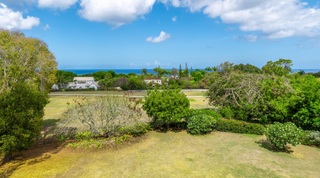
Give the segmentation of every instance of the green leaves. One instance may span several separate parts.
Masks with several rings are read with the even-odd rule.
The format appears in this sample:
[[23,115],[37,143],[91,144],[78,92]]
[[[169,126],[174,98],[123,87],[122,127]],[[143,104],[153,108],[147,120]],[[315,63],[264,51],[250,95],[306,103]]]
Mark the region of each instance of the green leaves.
[[8,154],[13,151],[17,151],[26,149],[32,144],[34,139],[40,132],[42,125],[42,118],[44,114],[44,108],[48,101],[45,95],[33,88],[24,83],[21,83],[14,86],[11,91],[8,91],[0,96],[0,134],[1,136],[0,141],[0,145],[1,149],[4,154]]
[[280,149],[285,150],[288,143],[293,145],[294,146],[300,144],[303,137],[303,132],[301,129],[297,128],[295,124],[290,122],[283,124],[277,122],[273,124],[268,126],[266,129],[266,134],[267,140],[277,148]]
[[147,112],[148,116],[153,117],[154,121],[161,121],[168,125],[168,124],[173,123],[181,122],[183,117],[184,119],[188,114],[190,104],[188,99],[187,98],[184,93],[183,93],[179,90],[175,90],[165,89],[161,91],[157,90],[151,91],[149,91],[145,99],[145,101],[143,105],[143,109]]

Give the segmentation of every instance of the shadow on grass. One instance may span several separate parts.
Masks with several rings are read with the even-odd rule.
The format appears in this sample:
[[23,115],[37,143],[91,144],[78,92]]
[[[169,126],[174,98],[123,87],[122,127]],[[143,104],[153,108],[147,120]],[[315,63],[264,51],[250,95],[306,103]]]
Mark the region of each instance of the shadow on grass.
[[58,142],[50,144],[49,144],[38,146],[40,145],[34,145],[33,147],[26,151],[19,152],[13,153],[13,160],[5,164],[1,165],[0,172],[0,177],[10,177],[14,172],[16,170],[20,167],[24,165],[31,165],[39,163],[46,160],[50,158],[52,154],[56,154],[62,150],[65,146],[65,144],[62,144]]
[[[13,154],[13,159],[10,161],[6,163],[1,165],[0,172],[0,177],[9,177],[13,174],[15,170],[19,169],[20,166],[26,165],[30,165],[38,163],[46,160],[50,158],[51,154],[55,154],[59,152],[59,151],[66,146],[63,143],[59,142],[55,136],[48,136],[53,130],[59,120],[60,119],[45,119],[47,120],[43,120],[43,128],[41,134],[41,136],[31,148],[25,151],[15,152]],[[3,158],[0,157],[2,160]]]
[[261,147],[273,152],[282,152],[289,153],[289,154],[293,152],[289,146],[285,146],[285,148],[284,149],[280,149],[276,147],[267,140],[263,139],[261,140],[254,142],[260,145],[260,147]]

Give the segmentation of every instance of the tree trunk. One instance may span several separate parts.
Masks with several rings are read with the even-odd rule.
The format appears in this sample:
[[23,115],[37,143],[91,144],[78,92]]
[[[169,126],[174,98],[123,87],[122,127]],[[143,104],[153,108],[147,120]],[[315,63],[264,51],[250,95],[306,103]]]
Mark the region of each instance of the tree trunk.
[[7,153],[9,154],[6,154],[3,160],[2,164],[4,164],[12,160],[12,153]]

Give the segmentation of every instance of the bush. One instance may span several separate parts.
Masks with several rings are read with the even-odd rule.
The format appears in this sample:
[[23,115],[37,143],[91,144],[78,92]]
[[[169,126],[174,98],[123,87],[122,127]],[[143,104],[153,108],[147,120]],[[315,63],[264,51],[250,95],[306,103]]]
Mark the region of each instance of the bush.
[[294,146],[299,145],[303,137],[303,131],[299,128],[293,123],[290,122],[282,124],[278,122],[273,123],[275,124],[269,125],[266,129],[266,136],[268,141],[274,146],[279,149],[284,150],[286,149],[286,146],[288,143],[293,145]]
[[320,132],[318,131],[306,131],[304,137],[302,141],[302,144],[311,146],[315,146],[320,147]]
[[249,123],[244,121],[240,121],[231,119],[230,120],[222,119],[217,121],[217,128],[215,128],[219,131],[228,132],[238,133],[251,134],[263,135],[265,128],[263,125],[259,124]]
[[203,115],[203,114],[211,116],[217,119],[221,118],[221,115],[214,111],[215,110],[207,109],[191,109],[190,112],[190,117],[197,115]]
[[89,131],[85,131],[83,132],[79,132],[75,134],[76,141],[77,140],[79,141],[84,140],[91,140],[89,139],[93,138],[93,134]]
[[127,134],[131,135],[135,137],[139,137],[151,130],[151,128],[150,124],[146,123],[139,123],[132,126],[128,126],[122,127],[120,129],[120,134],[122,135]]
[[217,119],[212,116],[205,114],[197,114],[199,115],[195,115],[188,119],[187,127],[189,133],[194,135],[205,134],[211,132],[216,125]]
[[169,125],[172,124],[182,122],[183,118],[187,117],[189,113],[189,109],[190,103],[185,94],[180,91],[182,90],[177,90],[163,89],[162,91],[156,90],[152,91],[148,91],[146,98],[145,96],[145,101],[143,105],[143,108],[149,116],[153,118],[153,122],[158,122],[160,121],[167,125],[167,129],[169,129]]

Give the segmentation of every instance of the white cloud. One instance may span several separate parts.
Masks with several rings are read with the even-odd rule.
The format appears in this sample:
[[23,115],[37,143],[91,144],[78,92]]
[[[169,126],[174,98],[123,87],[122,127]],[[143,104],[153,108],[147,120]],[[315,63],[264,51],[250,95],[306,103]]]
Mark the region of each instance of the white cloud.
[[165,33],[167,32],[161,31],[159,35],[160,36],[154,37],[149,37],[145,40],[148,42],[155,43],[159,43],[169,39],[171,36],[172,35]]
[[269,0],[265,1],[259,0],[180,0],[178,3],[173,0],[159,0],[166,4],[170,3],[173,7],[184,7],[189,8],[191,12],[200,11],[212,18],[221,18],[222,22],[233,24],[239,24],[241,31],[259,31],[271,39],[275,39],[296,36],[304,36],[311,37],[320,35],[320,8],[309,8],[306,3],[299,0]]
[[49,24],[46,24],[43,28],[44,31],[50,30],[51,28]]
[[23,17],[22,13],[18,11],[14,11],[6,6],[5,4],[1,3],[0,4],[0,28],[6,29],[9,30],[15,29],[20,30],[28,30],[34,27],[34,26],[38,26],[40,23],[40,19],[36,17],[32,17],[28,16],[25,18]]
[[175,22],[177,21],[177,16],[173,16],[175,17],[172,17],[172,21]]
[[42,8],[46,8],[59,9],[63,10],[67,9],[76,3],[79,0],[38,0],[38,6]]
[[91,21],[101,22],[105,22],[115,27],[117,27],[133,21],[137,18],[142,16],[150,12],[156,0],[109,0],[105,1],[99,0],[81,0],[80,7],[81,5],[81,10],[79,10],[79,14],[84,18]]

